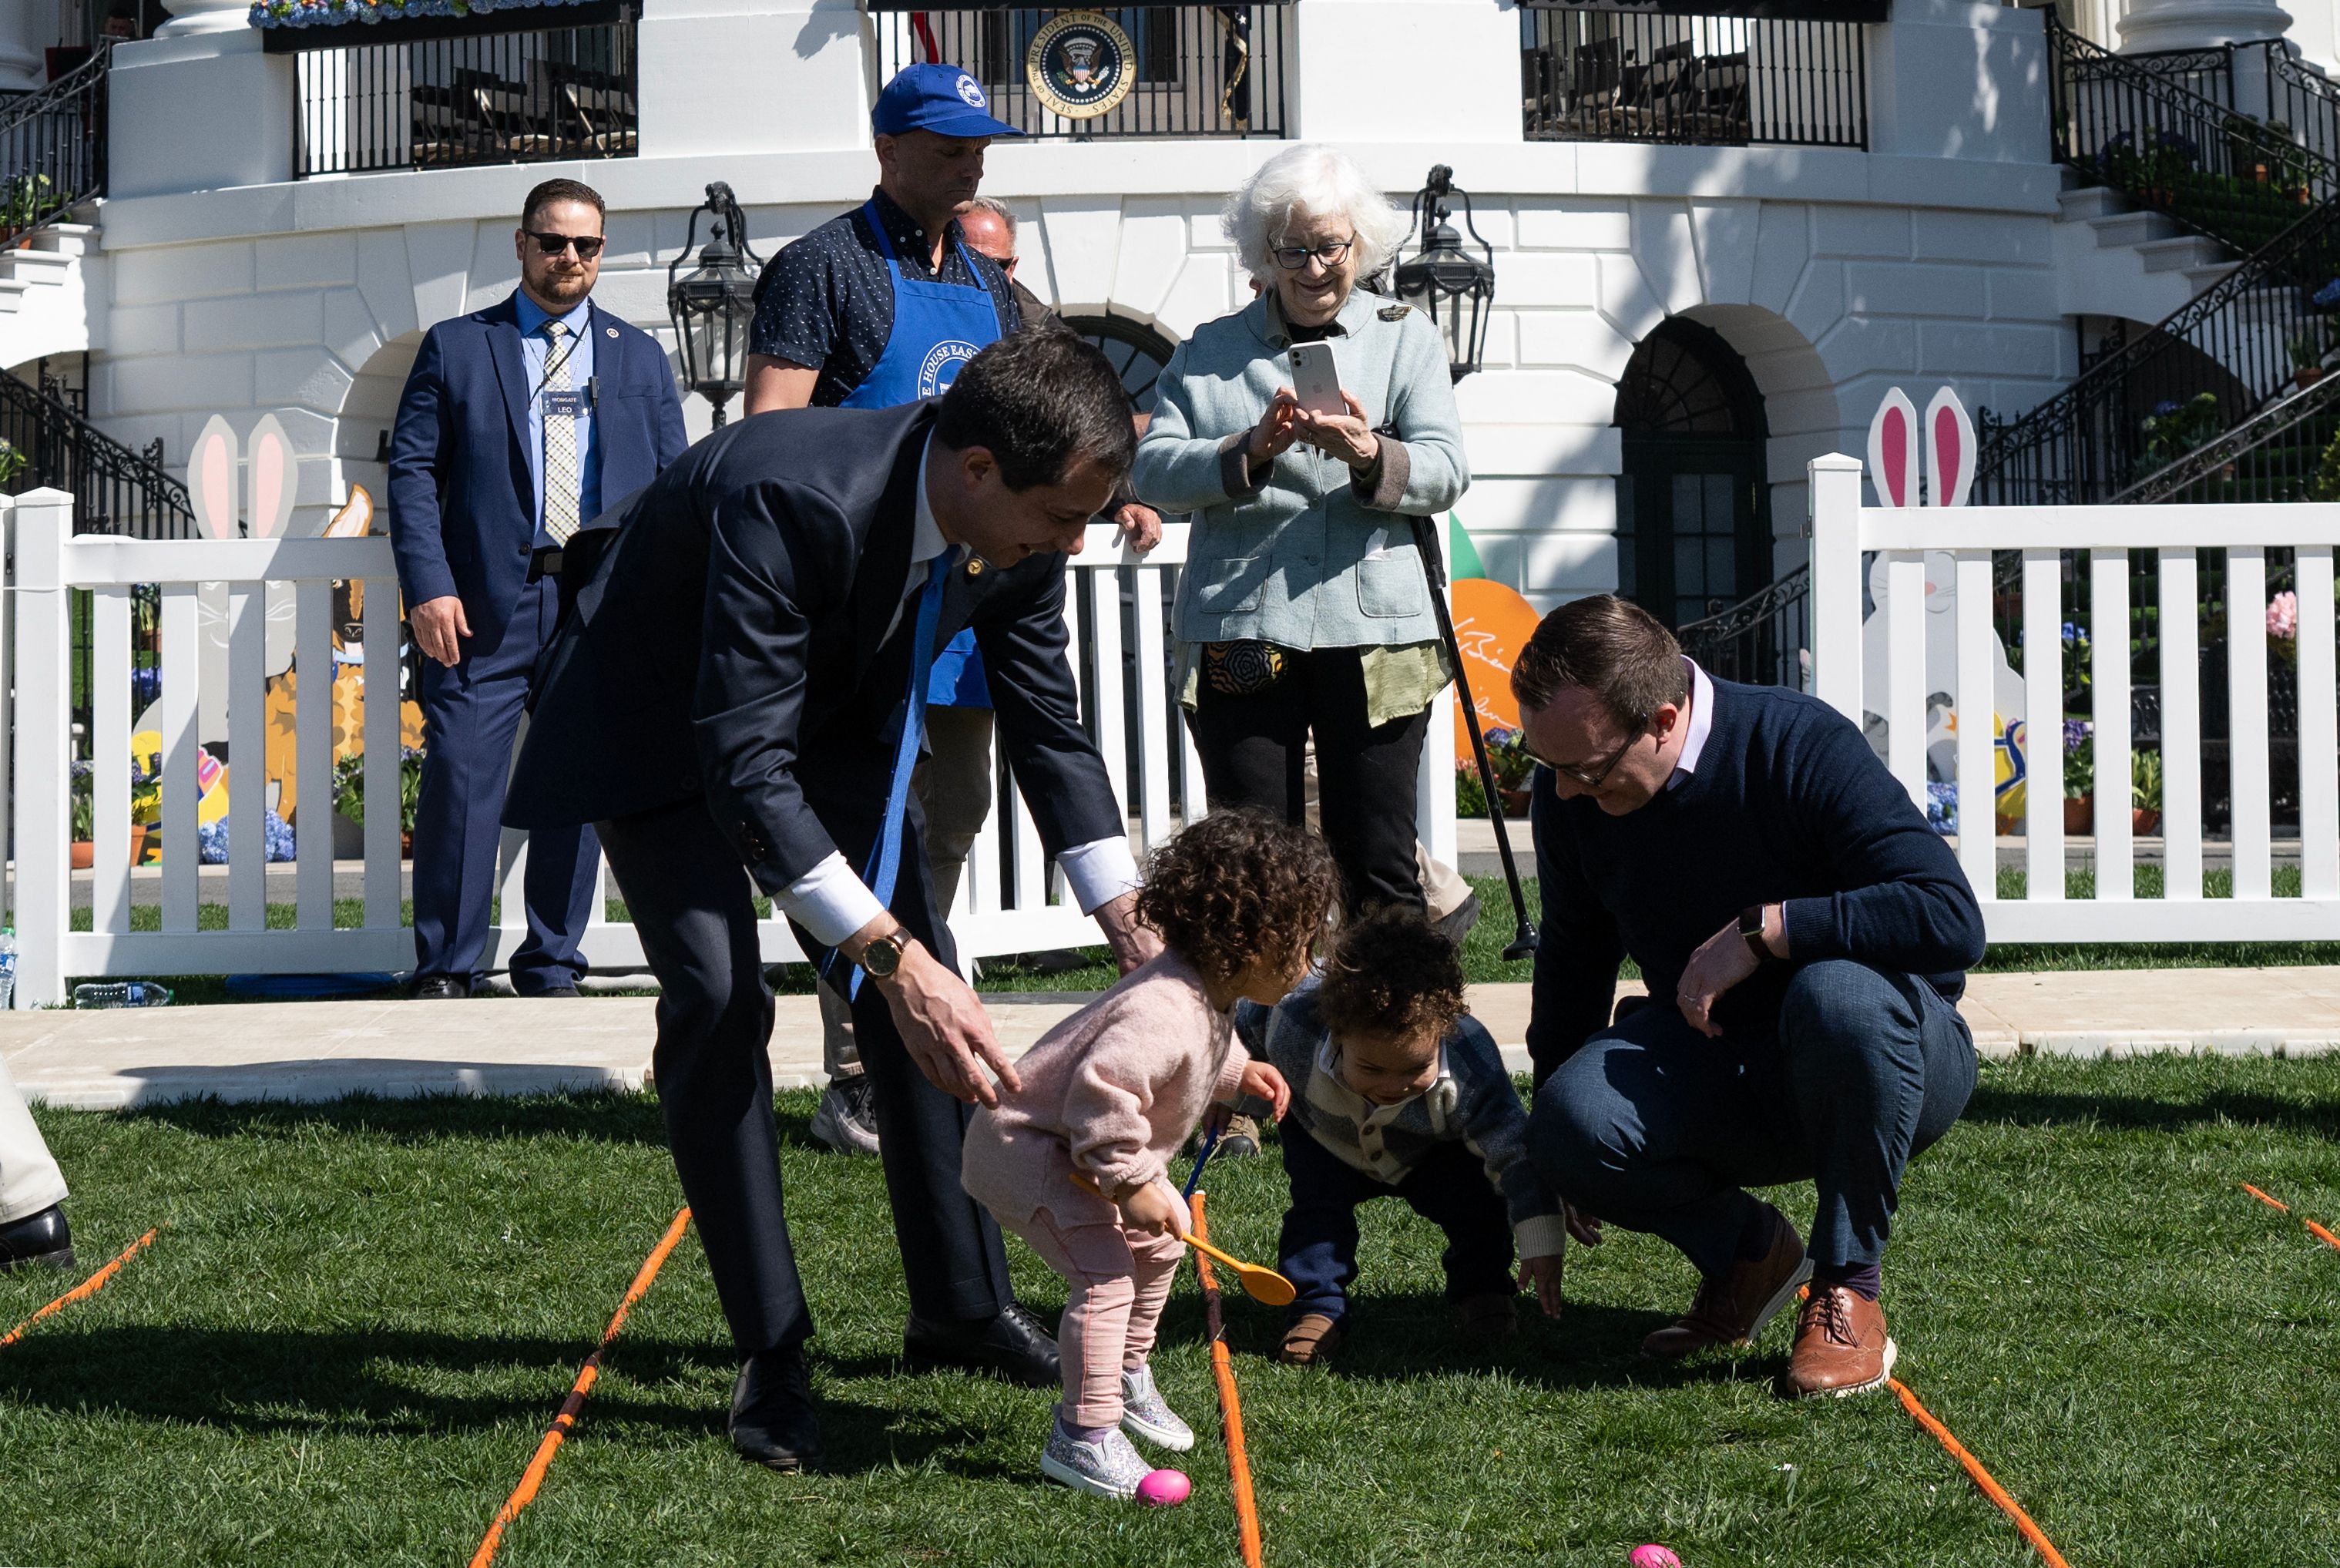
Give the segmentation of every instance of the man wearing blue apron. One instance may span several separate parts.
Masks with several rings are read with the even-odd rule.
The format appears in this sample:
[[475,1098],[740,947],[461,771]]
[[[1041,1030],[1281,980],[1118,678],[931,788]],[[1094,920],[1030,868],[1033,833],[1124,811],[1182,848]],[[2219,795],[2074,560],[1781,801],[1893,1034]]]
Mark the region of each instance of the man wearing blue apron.
[[[907,66],[887,84],[871,114],[881,180],[868,202],[780,250],[759,280],[745,395],[749,414],[807,406],[889,407],[939,395],[979,349],[1022,326],[1021,313],[1003,270],[966,245],[953,213],[977,192],[989,138],[1021,134],[990,115],[981,84],[955,65]],[[927,819],[927,854],[940,908],[948,911],[968,852],[990,809],[993,778],[991,701],[971,634],[962,634],[937,656],[929,695],[928,752],[915,785]],[[876,1153],[878,1141],[871,1099],[852,1039],[848,1009],[823,989],[824,1056],[830,1084],[811,1126],[816,1136],[839,1151]]]

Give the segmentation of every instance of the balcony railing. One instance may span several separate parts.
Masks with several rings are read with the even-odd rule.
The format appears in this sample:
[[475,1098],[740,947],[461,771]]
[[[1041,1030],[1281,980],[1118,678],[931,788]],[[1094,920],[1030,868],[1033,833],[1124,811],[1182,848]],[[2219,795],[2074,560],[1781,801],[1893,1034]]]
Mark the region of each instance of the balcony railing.
[[75,205],[104,194],[106,173],[105,154],[107,52],[101,48],[93,57],[42,89],[0,101],[0,240],[66,216]]
[[270,35],[269,44],[295,53],[299,114],[294,170],[301,175],[633,156],[638,150],[636,5],[630,1],[563,9],[564,25],[508,31],[513,15],[533,13],[480,13],[466,24],[388,23],[363,31],[390,37],[336,40],[321,48],[297,32]]
[[1081,140],[1096,138],[1284,137],[1289,134],[1290,7],[1284,4],[1142,5],[1102,11],[1128,42],[1131,58],[1118,63],[1129,80],[1118,101],[1101,114],[1077,117],[1058,112],[1035,85],[1034,43],[1059,10],[1042,8],[936,8],[898,0],[870,0],[876,38],[872,92],[905,65],[931,60],[959,65],[983,84],[994,116],[1034,137]]
[[1864,24],[1848,21],[1642,14],[1530,3],[1521,6],[1525,134],[1529,139],[1709,145],[1781,144],[1864,148],[1868,134]]

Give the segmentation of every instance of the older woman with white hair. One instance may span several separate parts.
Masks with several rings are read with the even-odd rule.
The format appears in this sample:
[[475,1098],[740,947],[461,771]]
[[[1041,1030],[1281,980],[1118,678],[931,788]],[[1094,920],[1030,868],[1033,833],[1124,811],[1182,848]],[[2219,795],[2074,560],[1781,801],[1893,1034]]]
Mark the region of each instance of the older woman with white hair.
[[[1201,326],[1169,361],[1132,476],[1140,499],[1165,513],[1192,513],[1195,524],[1175,614],[1185,704],[1213,807],[1254,805],[1296,822],[1304,819],[1304,758],[1313,737],[1324,834],[1340,868],[1348,912],[1393,904],[1423,908],[1415,859],[1417,772],[1432,701],[1451,678],[1409,518],[1444,513],[1469,483],[1444,342],[1424,315],[1355,286],[1385,268],[1407,233],[1406,217],[1340,152],[1304,144],[1271,158],[1227,203],[1223,223],[1260,295],[1244,309]],[[1294,344],[1326,343],[1337,371],[1342,412],[1304,407],[1294,391]]]

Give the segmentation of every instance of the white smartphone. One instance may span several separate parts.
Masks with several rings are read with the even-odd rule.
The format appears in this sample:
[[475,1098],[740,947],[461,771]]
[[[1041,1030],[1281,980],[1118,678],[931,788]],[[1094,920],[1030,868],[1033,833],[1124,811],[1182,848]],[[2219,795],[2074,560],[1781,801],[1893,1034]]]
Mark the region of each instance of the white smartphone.
[[1340,415],[1347,413],[1334,345],[1327,341],[1293,343],[1288,352],[1293,375],[1293,388],[1301,407],[1319,415]]

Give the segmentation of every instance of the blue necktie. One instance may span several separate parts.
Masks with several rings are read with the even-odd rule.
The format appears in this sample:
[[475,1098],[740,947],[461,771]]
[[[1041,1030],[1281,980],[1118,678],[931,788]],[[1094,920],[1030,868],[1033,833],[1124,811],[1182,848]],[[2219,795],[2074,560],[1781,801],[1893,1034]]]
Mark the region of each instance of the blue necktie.
[[[882,906],[889,908],[898,877],[905,818],[911,778],[922,742],[927,692],[943,587],[951,563],[948,551],[935,559],[918,601],[904,720],[895,756],[882,828],[863,878]],[[857,965],[848,982],[848,997],[857,997],[865,974]],[[838,957],[833,949],[825,971]]]

